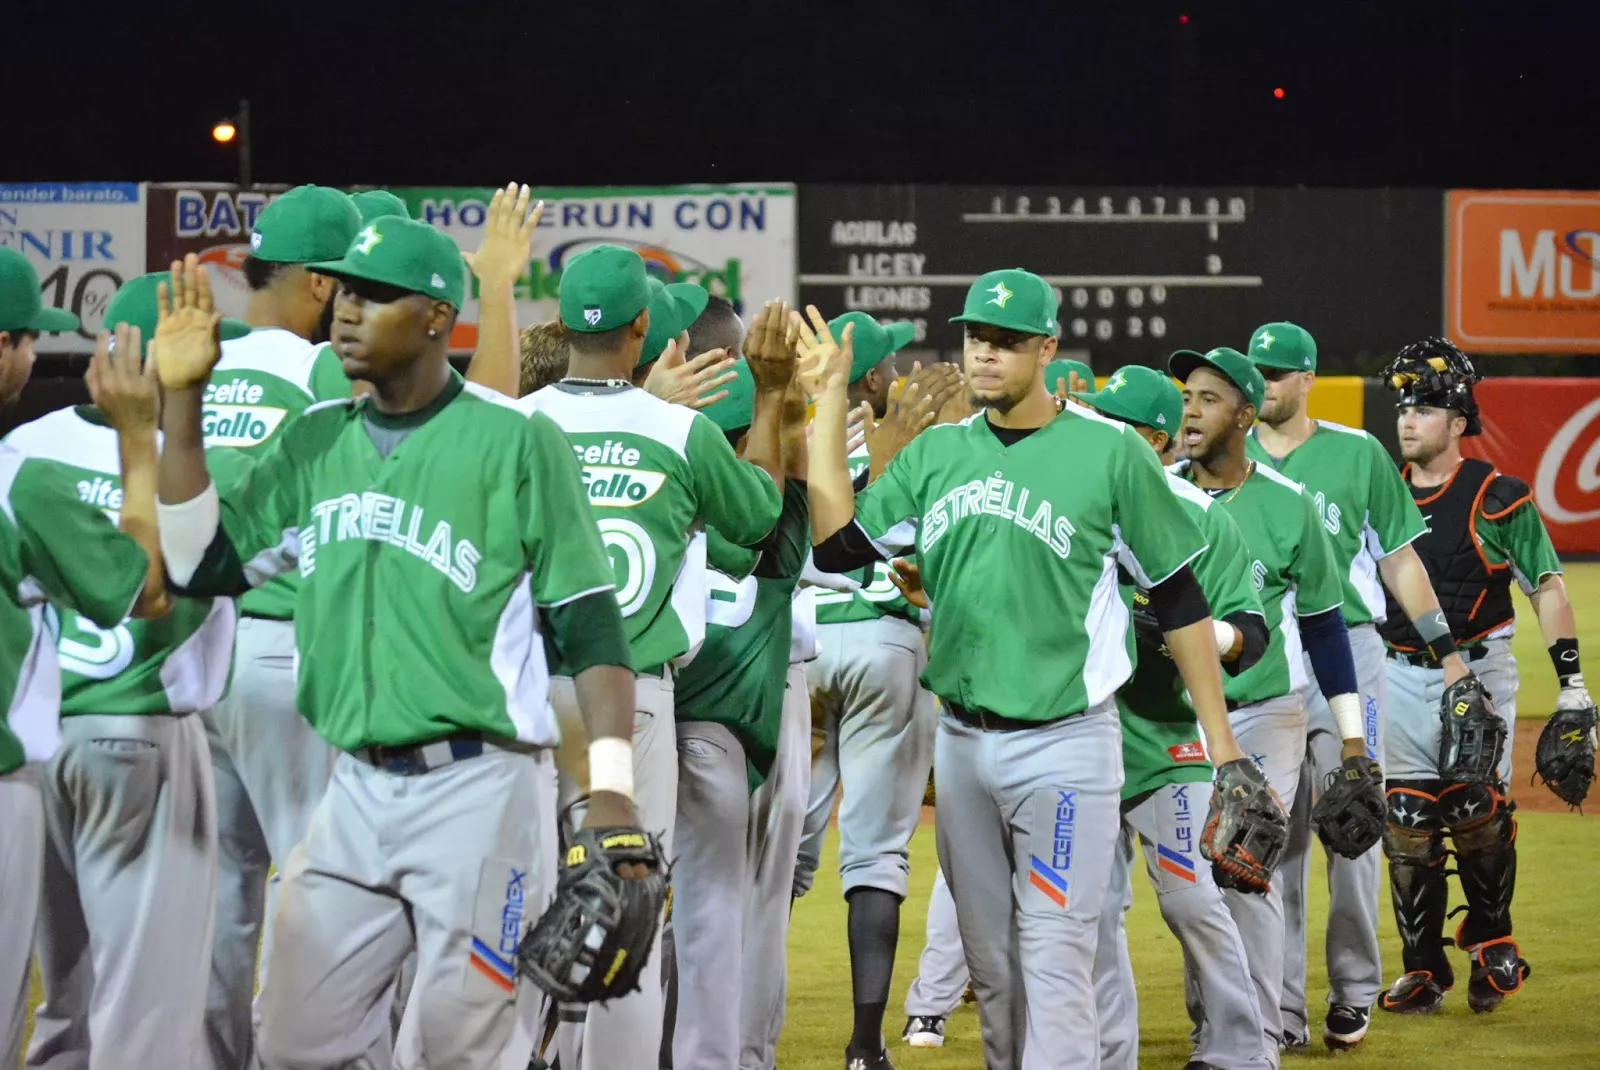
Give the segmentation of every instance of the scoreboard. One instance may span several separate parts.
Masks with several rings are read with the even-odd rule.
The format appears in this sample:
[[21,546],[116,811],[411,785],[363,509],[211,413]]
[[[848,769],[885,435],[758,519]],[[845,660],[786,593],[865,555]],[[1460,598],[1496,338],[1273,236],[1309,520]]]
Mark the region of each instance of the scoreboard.
[[1102,373],[1127,362],[1159,365],[1174,348],[1244,347],[1254,326],[1272,319],[1291,319],[1314,333],[1324,371],[1351,371],[1406,342],[1441,330],[1442,192],[1437,190],[1318,190],[1231,188],[1120,188],[883,185],[801,187],[799,238],[801,298],[831,316],[850,309],[916,325],[917,349],[953,356],[961,348],[961,329],[947,320],[960,312],[968,285],[987,269],[1022,266],[1046,278],[1060,294],[1061,352],[1084,359]]

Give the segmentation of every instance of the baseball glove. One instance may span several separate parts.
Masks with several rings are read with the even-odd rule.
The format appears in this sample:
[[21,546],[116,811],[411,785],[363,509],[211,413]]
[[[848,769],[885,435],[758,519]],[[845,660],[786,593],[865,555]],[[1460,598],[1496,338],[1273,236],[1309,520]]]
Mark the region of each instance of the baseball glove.
[[1131,614],[1138,643],[1166,657],[1171,657],[1161,626],[1151,607],[1148,589],[1136,586],[1133,591]]
[[1445,689],[1441,701],[1440,714],[1442,725],[1438,766],[1440,777],[1450,783],[1490,785],[1499,783],[1499,767],[1506,743],[1507,725],[1495,711],[1492,697],[1476,675],[1470,673]]
[[[670,873],[658,838],[635,828],[578,829],[568,850],[552,904],[523,938],[516,953],[519,972],[556,1000],[572,1003],[603,1002],[639,990],[668,894]],[[640,878],[624,878],[617,873],[618,865],[643,864],[651,872]]]
[[1202,856],[1213,863],[1213,874],[1218,886],[1264,895],[1270,888],[1270,881],[1288,841],[1287,814],[1259,767],[1249,759],[1236,759],[1218,766],[1211,802],[1200,844]]
[[1583,707],[1557,710],[1546,723],[1537,742],[1535,762],[1535,775],[1546,784],[1555,795],[1572,807],[1581,806],[1596,778],[1595,765],[1595,734],[1599,715],[1594,705]]
[[1327,848],[1348,859],[1355,859],[1364,854],[1378,842],[1384,830],[1387,806],[1381,769],[1377,762],[1363,756],[1346,758],[1338,769],[1328,774],[1322,793],[1313,810],[1312,821],[1322,842]]

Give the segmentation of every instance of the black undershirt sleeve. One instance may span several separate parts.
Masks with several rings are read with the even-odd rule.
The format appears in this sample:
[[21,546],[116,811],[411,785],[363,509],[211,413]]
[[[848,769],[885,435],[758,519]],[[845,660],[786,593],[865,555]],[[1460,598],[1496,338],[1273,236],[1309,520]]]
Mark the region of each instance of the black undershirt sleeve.
[[1238,629],[1243,637],[1243,646],[1239,657],[1232,662],[1224,661],[1221,666],[1231,676],[1238,676],[1257,664],[1266,651],[1270,640],[1264,619],[1260,614],[1241,611],[1225,616],[1225,621]]
[[547,645],[553,649],[552,664],[559,664],[567,675],[575,676],[587,669],[599,665],[631,666],[630,656],[619,607],[613,591],[605,590],[574,599],[556,607],[540,607],[541,626]]
[[845,573],[872,565],[885,559],[854,519],[813,547],[812,556],[815,567],[822,572]]
[[1149,592],[1151,610],[1163,632],[1170,632],[1195,623],[1211,615],[1209,605],[1192,569],[1187,564],[1165,580],[1151,588]]

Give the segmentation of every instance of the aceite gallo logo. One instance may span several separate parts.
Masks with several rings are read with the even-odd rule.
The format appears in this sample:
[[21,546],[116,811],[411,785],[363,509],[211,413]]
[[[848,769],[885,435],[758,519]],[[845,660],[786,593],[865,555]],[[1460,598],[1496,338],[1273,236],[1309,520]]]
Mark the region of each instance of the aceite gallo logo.
[[259,445],[271,436],[286,417],[286,409],[258,404],[264,398],[264,387],[241,378],[234,378],[230,382],[208,384],[203,396],[203,436],[207,447],[249,447]]
[[650,500],[666,482],[665,473],[638,469],[641,459],[641,451],[624,442],[608,439],[601,443],[573,444],[572,448],[581,467],[581,475],[590,504],[597,507],[629,508]]

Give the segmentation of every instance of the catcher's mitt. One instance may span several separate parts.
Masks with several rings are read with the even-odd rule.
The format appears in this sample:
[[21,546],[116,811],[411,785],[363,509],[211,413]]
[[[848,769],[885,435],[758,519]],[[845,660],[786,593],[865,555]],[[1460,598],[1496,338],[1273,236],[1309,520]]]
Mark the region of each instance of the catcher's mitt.
[[1328,774],[1322,793],[1313,810],[1312,821],[1323,844],[1343,857],[1354,859],[1364,854],[1381,839],[1386,819],[1386,802],[1382,771],[1377,762],[1363,756],[1345,759],[1339,768]]
[[1441,701],[1440,714],[1442,725],[1438,766],[1440,777],[1449,783],[1490,785],[1499,783],[1499,767],[1506,743],[1507,725],[1497,714],[1490,694],[1476,675],[1470,673],[1445,689]]
[[1221,887],[1262,894],[1269,890],[1270,882],[1287,842],[1287,814],[1259,767],[1249,759],[1235,759],[1218,767],[1206,824],[1201,839],[1201,855],[1213,863],[1213,877]]
[[1536,748],[1535,775],[1547,785],[1554,794],[1572,807],[1581,806],[1596,778],[1595,765],[1595,734],[1599,715],[1594,705],[1583,707],[1557,710],[1546,723],[1540,734]]
[[[518,971],[556,1000],[580,1003],[606,1001],[639,990],[668,894],[669,869],[658,838],[635,828],[578,829],[568,850],[552,904],[523,938],[517,952]],[[632,879],[617,875],[618,865],[641,864],[651,870],[647,876]]]

